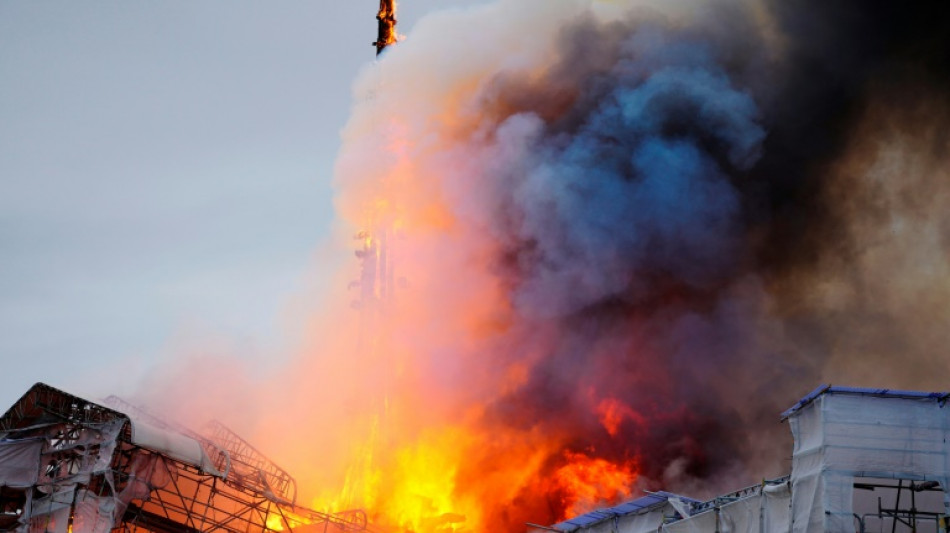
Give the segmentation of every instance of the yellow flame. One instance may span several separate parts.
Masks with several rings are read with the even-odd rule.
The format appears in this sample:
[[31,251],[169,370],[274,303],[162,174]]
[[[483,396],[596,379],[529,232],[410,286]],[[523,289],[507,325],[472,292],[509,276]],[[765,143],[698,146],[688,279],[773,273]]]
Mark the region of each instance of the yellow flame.
[[453,500],[458,461],[453,452],[457,451],[459,444],[452,442],[454,435],[446,435],[421,441],[414,446],[403,448],[397,455],[397,474],[395,487],[387,506],[393,510],[393,516],[401,526],[417,531],[456,531],[466,517],[458,513],[459,507]]
[[273,531],[283,531],[284,527],[282,517],[278,514],[270,514],[266,520],[266,528]]
[[480,510],[474,501],[460,501],[455,493],[459,465],[464,461],[465,450],[471,445],[471,439],[459,428],[444,428],[418,438],[414,443],[402,446],[383,459],[385,464],[373,453],[374,445],[363,446],[358,459],[347,473],[343,491],[335,495],[328,495],[314,500],[313,507],[319,509],[343,509],[362,506],[373,514],[372,520],[382,527],[417,533],[459,533],[476,531],[481,522]]

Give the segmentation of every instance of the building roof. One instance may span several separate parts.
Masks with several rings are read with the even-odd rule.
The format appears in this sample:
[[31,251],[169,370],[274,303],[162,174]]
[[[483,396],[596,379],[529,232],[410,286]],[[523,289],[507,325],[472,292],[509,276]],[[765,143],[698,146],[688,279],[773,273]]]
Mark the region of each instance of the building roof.
[[640,498],[611,507],[597,510],[578,516],[552,526],[553,529],[565,532],[570,532],[616,517],[640,513],[666,503],[671,498],[677,498],[691,504],[699,504],[698,500],[663,491],[649,493]]
[[[109,423],[119,424],[115,437],[119,438],[118,433],[124,433],[126,439],[137,446],[154,451],[200,469],[206,473],[224,478],[228,473],[219,471],[203,449],[201,443],[193,437],[153,419],[143,419],[140,412],[127,407],[131,404],[115,403],[107,405],[86,400],[42,383],[35,383],[0,419],[0,441],[12,432],[68,421],[73,424],[99,426]],[[215,445],[208,444],[221,453],[226,453]]]
[[950,399],[950,392],[928,392],[886,389],[865,388],[834,386],[826,384],[820,386],[804,397],[781,415],[782,421],[808,405],[818,398],[826,394],[838,394],[908,399],[915,399],[922,400],[931,399],[938,402],[943,403]]

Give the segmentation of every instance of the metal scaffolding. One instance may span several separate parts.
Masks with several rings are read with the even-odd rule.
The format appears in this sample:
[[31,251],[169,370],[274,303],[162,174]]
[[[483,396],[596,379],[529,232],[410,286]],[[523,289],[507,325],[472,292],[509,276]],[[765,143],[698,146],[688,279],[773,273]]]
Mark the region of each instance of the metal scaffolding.
[[339,513],[324,513],[296,505],[296,483],[291,476],[222,424],[212,421],[201,433],[166,422],[115,397],[96,404],[39,382],[0,418],[0,530],[21,533],[103,533],[109,531],[171,533],[194,533],[212,531],[231,533],[260,533],[306,529],[312,531],[364,531],[368,527],[365,512],[358,510]]

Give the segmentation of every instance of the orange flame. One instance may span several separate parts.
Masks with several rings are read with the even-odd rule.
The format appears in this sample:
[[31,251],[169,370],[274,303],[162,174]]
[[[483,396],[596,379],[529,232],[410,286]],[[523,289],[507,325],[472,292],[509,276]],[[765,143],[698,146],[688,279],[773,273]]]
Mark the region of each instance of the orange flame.
[[379,10],[377,14],[377,19],[379,22],[379,34],[376,44],[377,50],[381,50],[387,46],[396,43],[399,37],[396,32],[396,4],[395,0],[381,0]]
[[598,403],[596,409],[600,421],[602,425],[611,437],[617,437],[620,427],[624,420],[631,420],[640,425],[645,424],[645,419],[638,413],[622,402],[614,398],[605,398]]
[[284,531],[284,524],[282,519],[279,514],[270,514],[266,520],[266,529],[273,531]]
[[[374,452],[368,447],[364,448],[360,471],[352,471],[348,476],[346,489],[352,493],[348,497],[366,506],[373,515],[371,521],[381,527],[410,532],[468,532],[477,530],[482,518],[478,502],[468,498],[460,498],[455,494],[459,465],[464,464],[464,452],[474,444],[474,437],[461,428],[449,427],[438,431],[432,430],[419,437],[417,441],[399,446],[390,453],[376,459],[366,456]],[[313,501],[315,508],[341,508],[343,504],[338,496],[330,495]]]
[[553,478],[563,494],[562,502],[566,511],[562,519],[588,512],[607,503],[630,497],[632,493],[632,487],[638,476],[635,463],[617,465],[601,458],[590,457],[582,453],[567,452],[563,454],[569,462],[557,470]]

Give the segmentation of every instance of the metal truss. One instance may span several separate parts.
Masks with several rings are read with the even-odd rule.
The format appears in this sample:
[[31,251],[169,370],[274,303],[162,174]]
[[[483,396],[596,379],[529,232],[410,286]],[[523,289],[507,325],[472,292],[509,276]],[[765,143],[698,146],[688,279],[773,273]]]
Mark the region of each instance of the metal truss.
[[[110,398],[102,405],[84,400],[44,384],[37,384],[0,418],[0,531],[59,533],[151,532],[158,533],[263,533],[294,530],[352,532],[367,530],[367,515],[360,510],[329,514],[296,505],[296,480],[224,425],[214,421],[199,433],[162,420],[120,399]],[[175,454],[173,446],[165,450],[136,441],[132,431],[137,421],[169,432],[170,439],[186,437],[199,444],[208,464]],[[24,464],[36,469],[25,474]]]

